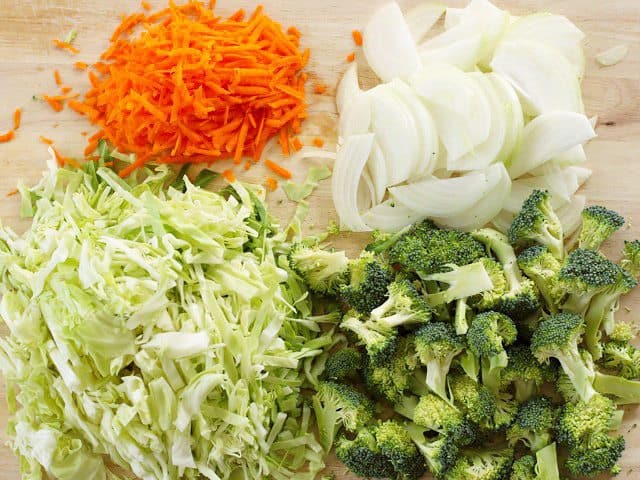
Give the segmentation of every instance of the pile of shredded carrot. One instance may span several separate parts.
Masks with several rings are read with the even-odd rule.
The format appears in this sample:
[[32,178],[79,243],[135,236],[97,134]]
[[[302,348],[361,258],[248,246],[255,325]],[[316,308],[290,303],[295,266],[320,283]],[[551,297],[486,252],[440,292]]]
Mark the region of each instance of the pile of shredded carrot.
[[299,133],[301,121],[306,117],[305,87],[306,75],[302,71],[308,60],[310,50],[299,50],[300,31],[292,27],[286,32],[259,7],[246,19],[243,9],[224,20],[198,1],[191,1],[181,7],[171,3],[167,9],[154,13],[137,13],[124,18],[112,36],[110,45],[89,75],[92,86],[83,101],[68,101],[69,107],[86,116],[102,130],[90,140],[89,151],[103,136],[119,149],[137,154],[137,161],[120,174],[125,176],[152,160],[164,163],[198,163],[233,158],[238,164],[245,155],[257,161],[269,139],[277,135],[283,152],[288,155],[292,135]]

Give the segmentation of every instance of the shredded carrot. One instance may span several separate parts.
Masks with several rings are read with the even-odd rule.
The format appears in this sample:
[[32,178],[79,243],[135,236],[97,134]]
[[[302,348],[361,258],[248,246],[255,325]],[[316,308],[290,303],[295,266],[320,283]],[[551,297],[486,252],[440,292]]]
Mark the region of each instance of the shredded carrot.
[[57,47],[61,49],[66,50],[74,54],[80,53],[79,52],[79,50],[71,45],[70,43],[62,41],[58,39],[54,39],[53,42],[56,46]]
[[9,130],[9,131],[3,134],[0,134],[0,143],[5,143],[10,141],[14,139],[15,135],[15,134],[14,130]]
[[302,143],[298,137],[295,137],[292,142],[292,145],[295,151],[298,151],[302,149],[303,148],[303,144]]
[[266,185],[270,191],[274,191],[276,190],[278,186],[278,182],[275,178],[271,177],[267,177],[266,180]]
[[64,166],[68,164],[76,168],[81,168],[80,164],[75,160],[71,158],[62,156],[54,146],[50,146],[53,150],[56,160],[59,166]]
[[229,169],[228,169],[224,171],[223,171],[221,175],[230,183],[233,183],[237,180],[233,171]]
[[81,135],[86,137],[88,134],[88,132],[87,131],[83,131],[82,130]]
[[7,193],[7,197],[9,197],[17,195],[19,192],[19,190],[18,189],[14,189]]
[[58,86],[62,85],[62,80],[60,74],[58,70],[54,70],[54,79],[57,86],[58,84]]
[[313,139],[313,143],[315,147],[322,148],[324,145],[324,140],[318,137],[317,137]]
[[148,2],[144,1],[142,1],[141,4],[142,8],[147,11],[151,10],[151,6]]
[[61,92],[64,94],[70,93],[72,91],[72,87],[66,86],[62,86],[61,88]]
[[19,107],[14,111],[13,118],[13,129],[15,130],[19,129],[21,124],[22,111]]
[[47,95],[43,95],[43,99],[57,112],[59,112],[63,110],[63,106],[60,100],[54,98]]
[[[290,132],[299,131],[301,122],[306,118],[305,83],[307,78],[302,71],[310,52],[299,49],[299,32],[294,26],[285,31],[259,7],[248,17],[242,9],[226,19],[217,16],[199,0],[193,0],[181,5],[171,4],[170,8],[156,12],[134,14],[122,19],[101,59],[88,74],[91,85],[83,100],[70,100],[66,104],[104,131],[104,135],[119,151],[135,153],[138,159],[134,168],[142,167],[148,161],[167,163],[206,163],[231,158],[240,165],[244,156],[258,160],[270,137],[280,138],[283,153],[288,154]],[[130,168],[120,174],[124,176],[134,170]]]
[[317,94],[321,94],[325,93],[327,89],[326,85],[322,84],[316,84],[314,88],[314,92]]
[[362,46],[363,44],[363,37],[361,31],[357,30],[353,30],[352,32],[352,36],[355,44],[358,46]]
[[40,136],[39,139],[41,142],[47,145],[51,145],[54,143],[53,140],[50,139],[46,137],[42,136]]
[[292,177],[292,173],[287,169],[274,162],[271,160],[267,159],[265,162],[265,166],[278,175],[286,179],[290,179]]
[[355,54],[356,53],[352,52],[346,58],[348,62],[353,62],[355,59]]
[[301,32],[294,26],[292,26],[288,28],[287,33],[292,36],[297,38],[301,37]]
[[88,66],[88,64],[87,63],[78,61],[74,64],[74,68],[82,71],[87,70]]

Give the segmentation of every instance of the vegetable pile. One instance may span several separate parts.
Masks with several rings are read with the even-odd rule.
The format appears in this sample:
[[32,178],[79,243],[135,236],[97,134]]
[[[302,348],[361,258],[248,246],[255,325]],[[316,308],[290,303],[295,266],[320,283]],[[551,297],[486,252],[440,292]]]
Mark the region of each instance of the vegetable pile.
[[172,179],[167,166],[159,168],[139,184],[121,179],[103,164],[111,160],[103,147],[102,158],[79,169],[58,168],[54,158],[37,187],[23,190],[23,214],[34,216],[31,228],[20,237],[7,228],[0,228],[0,315],[11,333],[0,341],[0,365],[7,383],[11,444],[20,459],[24,478],[35,479],[48,475],[61,480],[118,478],[105,465],[106,456],[142,479],[206,478],[211,479],[245,478],[312,479],[324,467],[322,448],[313,435],[313,415],[301,392],[312,387],[334,341],[332,331],[323,332],[312,313],[310,297],[303,282],[288,268],[286,235],[266,214],[259,191],[234,183],[217,194],[195,187],[186,176],[167,190],[163,187]]
[[359,87],[356,63],[351,65],[340,82],[336,100],[340,115],[339,146],[333,183],[334,202],[343,229],[355,231],[385,230],[394,232],[420,219],[430,218],[439,226],[469,231],[494,221],[495,227],[505,232],[523,201],[535,189],[549,189],[567,236],[577,229],[585,198],[575,193],[592,173],[580,165],[586,161],[583,145],[595,136],[593,123],[585,116],[580,84],[584,72],[583,33],[564,16],[540,13],[516,17],[484,0],[471,0],[466,8],[446,8],[444,32],[427,36],[445,11],[445,7],[423,2],[404,15],[394,1],[377,10],[363,31],[363,51],[368,64],[383,83],[365,92]]
[[534,190],[519,209],[506,235],[487,227],[469,233],[439,228],[428,219],[396,233],[375,232],[373,241],[358,258],[346,262],[342,253],[302,245],[291,249],[291,265],[316,291],[339,299],[345,306],[340,326],[352,341],[347,348],[333,349],[314,399],[320,439],[326,450],[334,443],[337,457],[354,473],[364,478],[420,479],[427,469],[439,480],[559,480],[561,474],[578,477],[620,472],[618,461],[626,445],[618,431],[624,415],[621,405],[640,403],[640,351],[630,343],[637,333],[632,325],[615,319],[621,297],[636,287],[640,268],[640,241],[628,242],[618,264],[601,254],[600,246],[625,223],[620,214],[599,206],[584,208],[577,237],[565,245],[566,237],[548,191]]

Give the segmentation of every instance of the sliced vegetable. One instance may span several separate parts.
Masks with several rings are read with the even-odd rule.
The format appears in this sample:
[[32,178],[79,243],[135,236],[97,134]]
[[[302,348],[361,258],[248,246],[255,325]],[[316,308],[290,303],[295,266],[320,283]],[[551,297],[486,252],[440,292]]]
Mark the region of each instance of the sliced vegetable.
[[413,38],[416,43],[419,43],[438,21],[444,13],[446,8],[443,4],[429,3],[419,3],[412,8],[406,13],[405,18],[407,24]]
[[571,201],[557,210],[558,217],[563,227],[563,230],[565,237],[569,237],[575,232],[576,232],[582,223],[582,212],[586,205],[586,197],[582,195],[575,195]]
[[361,216],[371,230],[379,230],[385,232],[395,232],[399,231],[403,228],[424,218],[424,217],[418,214],[407,207],[401,205],[391,199],[389,199],[367,211]]
[[341,114],[362,91],[359,86],[357,64],[352,63],[342,77],[338,85],[336,93],[336,97],[337,111]]
[[627,55],[629,51],[629,47],[625,44],[621,44],[604,51],[596,55],[596,61],[602,66],[611,66],[616,64],[623,60]]

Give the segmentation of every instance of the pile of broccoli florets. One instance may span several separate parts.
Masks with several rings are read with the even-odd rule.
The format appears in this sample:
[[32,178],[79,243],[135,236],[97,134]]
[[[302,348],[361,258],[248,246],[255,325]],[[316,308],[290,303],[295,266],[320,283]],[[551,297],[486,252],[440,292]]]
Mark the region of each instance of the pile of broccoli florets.
[[640,350],[631,344],[636,332],[632,325],[615,319],[621,297],[636,287],[640,270],[640,241],[627,242],[619,262],[611,261],[600,252],[601,245],[625,223],[623,217],[599,205],[584,209],[582,227],[573,239],[566,239],[546,191],[533,191],[505,235],[489,227],[468,233],[439,228],[428,220],[394,234],[374,233],[373,241],[357,259],[347,259],[343,252],[329,251],[316,244],[295,244],[288,258],[293,271],[306,280],[311,291],[336,301],[343,308],[339,328],[348,340],[331,352],[313,400],[320,439],[327,452],[335,445],[335,454],[350,471],[364,478],[419,479],[429,470],[435,478],[449,480],[555,480],[619,472],[617,463],[625,447],[624,437],[616,433],[624,413],[620,405],[640,402]]

